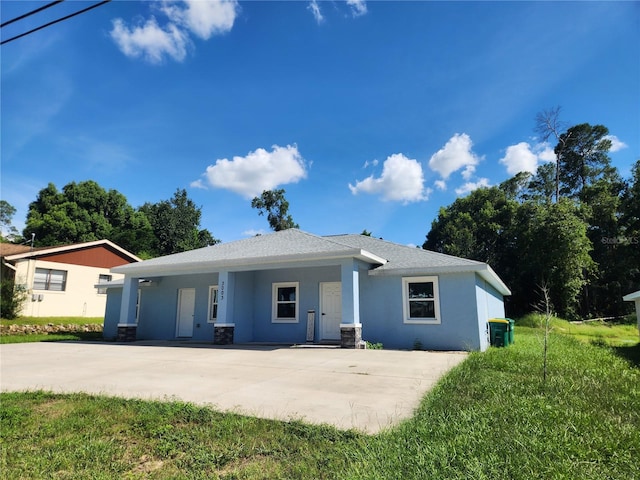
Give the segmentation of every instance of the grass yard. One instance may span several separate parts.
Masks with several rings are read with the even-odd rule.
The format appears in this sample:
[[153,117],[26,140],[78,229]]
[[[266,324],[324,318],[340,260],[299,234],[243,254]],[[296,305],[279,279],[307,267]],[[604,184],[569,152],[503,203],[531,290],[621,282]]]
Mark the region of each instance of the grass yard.
[[4,479],[41,478],[148,478],[161,479],[198,478],[249,479],[339,478],[350,479],[535,479],[631,479],[640,477],[640,366],[622,348],[637,352],[640,346],[611,347],[582,342],[554,331],[550,337],[548,380],[542,383],[542,333],[538,328],[516,327],[516,343],[507,348],[472,354],[426,395],[413,418],[375,437],[295,422],[278,422],[218,412],[179,402],[144,402],[83,395],[55,395],[41,392],[1,394],[0,417],[1,444],[0,467]]
[[[629,316],[630,321],[627,323],[613,323],[601,321],[572,322],[552,316],[550,323],[550,327],[551,331],[569,335],[582,341],[596,343],[606,344],[612,346],[631,346],[637,344],[640,339],[639,333],[635,319]],[[542,328],[544,324],[545,319],[544,315],[538,314],[530,314],[516,321],[516,325],[521,326],[537,328]]]

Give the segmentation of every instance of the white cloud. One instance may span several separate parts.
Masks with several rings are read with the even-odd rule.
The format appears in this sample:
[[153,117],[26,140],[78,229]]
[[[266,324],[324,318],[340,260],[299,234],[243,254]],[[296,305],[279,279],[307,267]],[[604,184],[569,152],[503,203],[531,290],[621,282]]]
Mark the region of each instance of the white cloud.
[[110,33],[111,37],[125,55],[134,58],[140,57],[151,63],[158,64],[167,56],[179,62],[183,61],[187,53],[187,47],[191,44],[190,35],[192,34],[207,41],[213,34],[224,34],[231,30],[239,8],[236,0],[183,0],[181,1],[163,1],[157,11],[167,17],[169,21],[162,27],[153,15],[145,22],[129,28],[121,18],[113,19],[113,27]]
[[365,15],[367,13],[367,9],[366,0],[347,0],[347,5],[351,7],[352,13],[354,17]]
[[318,24],[322,23],[324,21],[324,17],[321,12],[320,7],[317,1],[318,0],[312,0],[309,4],[307,8],[311,11],[315,19]]
[[157,23],[153,16],[143,25],[129,29],[120,18],[113,21],[113,28],[110,33],[111,37],[125,55],[134,58],[140,57],[151,63],[161,63],[166,55],[177,61],[181,61],[185,58],[188,41],[188,36],[180,29],[172,24],[168,24],[164,30]]
[[223,34],[228,32],[232,29],[237,13],[238,5],[235,0],[210,0],[206,1],[200,0],[185,0],[182,2],[168,2],[164,3],[161,9],[169,18],[172,22],[185,28],[203,40],[207,40],[214,34]]
[[434,183],[434,185],[438,190],[445,191],[447,187],[446,184],[447,183],[443,180],[436,180]]
[[498,161],[506,166],[507,171],[510,175],[514,175],[520,172],[528,172],[535,173],[538,163],[538,156],[531,151],[530,145],[526,142],[519,142],[521,143],[507,147],[505,156]]
[[[245,157],[235,156],[230,160],[225,158],[216,160],[215,165],[210,165],[202,176],[207,180],[208,184],[216,188],[221,188],[233,191],[247,198],[251,198],[261,194],[265,190],[271,190],[280,185],[291,183],[296,183],[307,176],[305,161],[300,154],[296,146],[289,145],[284,148],[274,144],[271,153],[261,147],[249,153]],[[195,180],[191,185],[197,188],[202,188],[205,184],[200,180]]]
[[507,147],[504,157],[498,161],[505,166],[507,171],[511,176],[521,172],[526,172],[535,173],[540,163],[543,162],[555,161],[556,157],[553,148],[547,143],[538,143],[533,146],[526,142],[522,142]]
[[383,199],[387,201],[401,201],[405,203],[426,200],[431,190],[424,188],[424,177],[421,165],[414,159],[410,159],[400,153],[389,156],[384,162],[382,174],[379,178],[374,178],[373,174],[361,181],[357,181],[355,185],[348,184],[350,191],[355,195],[361,192],[373,194],[381,194]]
[[198,179],[194,181],[193,180],[190,184],[190,187],[194,188],[203,189],[207,189],[207,187],[202,180],[203,179]]
[[485,188],[490,186],[488,178],[481,178],[476,182],[469,182],[465,183],[462,187],[457,188],[455,191],[457,195],[465,195],[479,188]]
[[618,139],[617,136],[613,135],[608,135],[603,138],[610,140],[611,141],[611,145],[610,152],[616,152],[623,149],[628,147],[628,145]]
[[556,155],[553,148],[547,143],[539,143],[534,147],[534,151],[537,156],[539,161],[550,162],[556,162]]
[[370,166],[377,166],[379,162],[377,159],[375,159],[371,161],[366,160],[362,168],[366,168]]
[[474,169],[481,159],[471,150],[472,142],[469,136],[464,134],[456,134],[446,143],[444,147],[434,154],[429,161],[429,167],[434,171],[439,173],[443,179],[447,179],[452,173],[466,166],[464,174],[466,180],[473,172],[470,167]]
[[470,180],[471,178],[474,174],[476,169],[475,165],[467,165],[464,169],[461,174],[464,180]]

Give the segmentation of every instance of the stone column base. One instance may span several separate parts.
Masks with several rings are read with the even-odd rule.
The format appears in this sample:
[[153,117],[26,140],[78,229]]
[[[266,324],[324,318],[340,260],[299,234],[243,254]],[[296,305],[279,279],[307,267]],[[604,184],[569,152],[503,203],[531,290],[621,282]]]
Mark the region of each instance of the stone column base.
[[230,345],[234,343],[234,325],[215,325],[214,328],[214,345]]
[[341,338],[341,348],[347,348],[351,349],[362,348],[362,328],[361,324],[340,324]]
[[118,325],[117,330],[117,336],[116,340],[120,342],[132,342],[136,340],[137,326],[135,325]]

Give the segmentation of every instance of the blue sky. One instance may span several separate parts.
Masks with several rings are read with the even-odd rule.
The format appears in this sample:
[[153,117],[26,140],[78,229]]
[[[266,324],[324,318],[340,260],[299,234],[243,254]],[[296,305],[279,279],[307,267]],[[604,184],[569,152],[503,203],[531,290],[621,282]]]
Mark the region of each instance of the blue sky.
[[[22,230],[29,203],[51,181],[60,189],[70,181],[96,180],[103,188],[120,190],[134,207],[170,198],[181,187],[202,209],[202,226],[224,242],[268,231],[267,220],[250,207],[250,199],[264,189],[285,188],[291,214],[303,230],[319,234],[358,233],[365,229],[392,242],[421,245],[439,209],[480,186],[496,185],[520,170],[531,170],[549,158],[549,145],[540,144],[533,133],[536,113],[561,105],[567,126],[585,122],[608,126],[615,147],[609,156],[625,178],[640,155],[640,4],[636,2],[403,2],[361,1],[219,2],[202,0],[154,2],[117,1],[1,46],[1,197],[18,208],[13,223]],[[2,40],[92,3],[72,0],[2,29]],[[1,1],[3,23],[44,3]]]

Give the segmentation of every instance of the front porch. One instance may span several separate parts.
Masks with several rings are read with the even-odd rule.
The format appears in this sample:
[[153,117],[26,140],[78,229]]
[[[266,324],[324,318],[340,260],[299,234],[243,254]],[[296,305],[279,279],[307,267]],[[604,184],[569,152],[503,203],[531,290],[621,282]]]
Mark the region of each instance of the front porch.
[[355,258],[306,262],[303,266],[271,265],[258,269],[243,268],[225,269],[209,273],[174,275],[144,279],[153,287],[139,288],[141,277],[126,276],[123,284],[117,326],[117,340],[124,342],[139,340],[182,340],[209,341],[216,345],[231,345],[236,343],[267,342],[298,344],[337,344],[344,348],[362,348],[362,325],[360,321],[360,275],[366,275],[370,265]]

